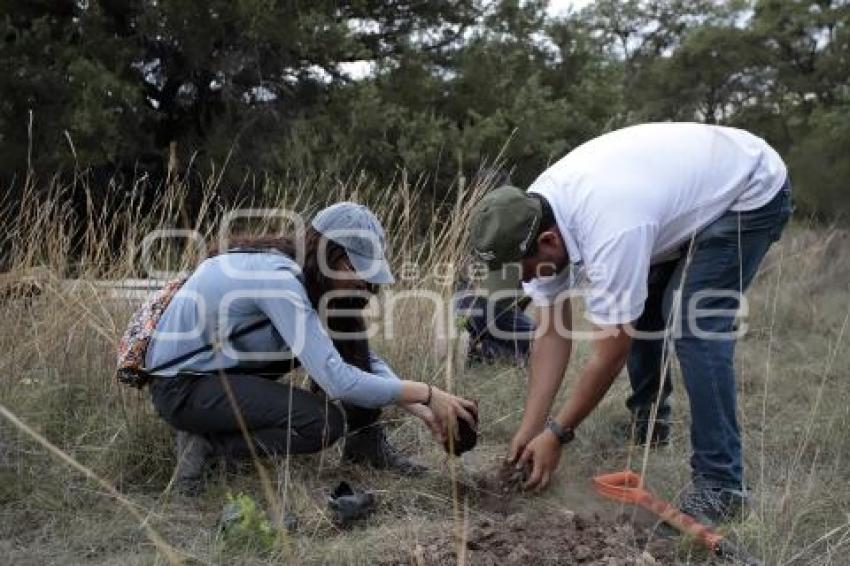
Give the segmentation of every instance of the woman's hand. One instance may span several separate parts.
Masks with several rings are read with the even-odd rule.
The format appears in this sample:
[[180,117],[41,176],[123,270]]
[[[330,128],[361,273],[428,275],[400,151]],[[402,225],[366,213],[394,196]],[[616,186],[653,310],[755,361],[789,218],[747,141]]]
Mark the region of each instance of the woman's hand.
[[422,412],[430,420],[422,419],[431,427],[431,416],[438,427],[443,440],[447,439],[450,429],[457,440],[459,437],[457,422],[458,417],[464,419],[473,429],[477,429],[477,408],[474,402],[451,394],[426,383],[404,380],[396,402],[405,407],[419,404],[431,411],[429,416]]
[[443,437],[447,439],[450,429],[456,440],[459,436],[457,422],[458,417],[464,419],[473,429],[477,429],[477,418],[472,414],[477,414],[477,408],[474,402],[451,394],[436,387],[431,387],[431,398],[428,406],[436,418],[442,431]]
[[432,410],[424,404],[418,403],[404,404],[403,407],[407,412],[423,421],[423,422],[430,431],[438,443],[444,443],[446,439],[440,423]]

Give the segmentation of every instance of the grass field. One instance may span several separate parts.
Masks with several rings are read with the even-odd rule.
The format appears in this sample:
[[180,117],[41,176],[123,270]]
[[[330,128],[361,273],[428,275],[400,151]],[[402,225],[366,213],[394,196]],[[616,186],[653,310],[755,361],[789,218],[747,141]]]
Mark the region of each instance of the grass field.
[[[8,564],[161,564],[177,559],[210,564],[369,564],[398,561],[416,563],[415,546],[435,533],[458,532],[457,526],[487,512],[459,494],[456,482],[498,463],[521,413],[525,383],[522,369],[497,366],[459,370],[457,364],[436,354],[429,306],[413,302],[392,312],[397,338],[374,343],[402,377],[441,384],[479,401],[483,439],[476,450],[460,459],[448,459],[421,425],[396,410],[386,411],[394,443],[431,465],[430,475],[418,481],[341,465],[337,446],[319,455],[262,462],[270,480],[264,485],[254,466],[216,475],[205,495],[192,500],[172,493],[169,482],[174,465],[170,431],[154,414],[146,396],[123,389],[113,381],[114,347],[129,314],[129,306],[107,298],[89,281],[132,274],[133,249],[151,228],[186,225],[178,187],[144,214],[130,202],[120,218],[101,219],[99,203],[89,203],[90,228],[79,247],[71,248],[71,231],[81,220],[70,215],[58,190],[43,198],[32,196],[24,210],[6,212],[7,242],[16,259],[3,280],[8,290],[39,265],[41,293],[29,298],[5,294],[0,305],[0,402],[0,555]],[[729,530],[767,564],[850,564],[850,399],[848,318],[850,314],[850,241],[846,232],[796,223],[771,252],[750,293],[749,331],[739,343],[737,357],[741,420],[745,442],[746,473],[755,495],[752,513]],[[440,265],[459,261],[465,216],[480,187],[461,192],[457,202],[436,211],[416,188],[401,184],[382,190],[354,186],[327,193],[327,201],[349,196],[370,203],[384,221],[392,240],[394,263],[414,262],[421,268],[416,280],[401,284],[448,293],[449,286],[433,271]],[[581,429],[579,439],[566,450],[552,488],[543,494],[523,497],[519,505],[526,514],[556,514],[563,509],[613,518],[627,511],[593,496],[588,482],[595,473],[642,465],[643,452],[631,450],[619,431],[625,420],[626,378],[621,376],[611,393]],[[228,494],[249,493],[263,508],[270,508],[269,494],[299,518],[299,530],[269,547],[259,532],[239,537],[224,536],[216,526]],[[648,484],[661,494],[672,498],[688,485],[688,407],[680,386],[676,388],[674,437],[669,447],[649,453]],[[377,512],[352,530],[340,530],[330,522],[326,507],[327,494],[341,478],[376,491],[380,504]],[[316,205],[300,198],[303,187],[267,191],[267,201],[303,211]],[[220,213],[209,207],[190,221],[206,236],[217,227]],[[679,562],[704,563],[707,555],[684,541],[674,548]],[[582,342],[566,377],[569,385],[588,349]],[[168,255],[175,265],[194,261],[189,253]],[[65,279],[71,277],[80,282],[72,288]]]

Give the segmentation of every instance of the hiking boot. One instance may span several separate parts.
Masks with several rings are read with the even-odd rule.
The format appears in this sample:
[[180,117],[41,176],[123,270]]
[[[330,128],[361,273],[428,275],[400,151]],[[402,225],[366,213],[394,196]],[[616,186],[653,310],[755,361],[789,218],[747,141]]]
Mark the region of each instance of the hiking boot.
[[681,511],[706,526],[715,526],[742,517],[749,502],[749,495],[747,491],[726,488],[702,486],[695,486],[678,500],[678,506]]
[[213,448],[209,441],[202,436],[183,431],[177,431],[176,440],[176,452],[177,464],[175,472],[174,484],[178,491],[187,495],[198,495],[202,490],[205,470],[213,453]]
[[403,475],[414,477],[423,475],[427,471],[428,467],[415,462],[398,452],[387,440],[384,427],[379,425],[372,425],[364,428],[351,434],[346,437],[343,452],[343,460],[354,463],[367,464],[377,469],[388,470],[394,470]]

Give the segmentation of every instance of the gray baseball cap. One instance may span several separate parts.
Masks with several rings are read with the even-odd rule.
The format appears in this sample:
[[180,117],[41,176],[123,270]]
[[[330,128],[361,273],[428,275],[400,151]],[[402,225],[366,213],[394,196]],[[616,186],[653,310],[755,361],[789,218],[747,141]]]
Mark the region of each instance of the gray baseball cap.
[[385,253],[386,248],[384,230],[375,215],[365,206],[350,202],[342,202],[330,206],[318,212],[311,222],[313,228],[330,240],[344,248],[351,263],[360,278],[372,284],[389,284],[394,282]]

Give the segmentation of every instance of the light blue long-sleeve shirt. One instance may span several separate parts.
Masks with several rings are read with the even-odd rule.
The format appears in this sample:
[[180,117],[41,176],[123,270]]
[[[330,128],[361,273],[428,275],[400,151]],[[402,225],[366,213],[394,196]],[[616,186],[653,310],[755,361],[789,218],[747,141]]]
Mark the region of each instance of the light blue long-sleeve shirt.
[[[330,397],[364,407],[381,407],[395,402],[401,391],[401,381],[385,362],[370,351],[372,374],[344,362],[310,301],[299,277],[301,268],[283,253],[269,252],[223,254],[203,261],[173,298],[160,319],[146,354],[146,367],[152,368],[211,343],[219,346],[159,372],[159,376],[173,376],[180,372],[213,373],[237,368],[243,372],[259,369],[273,361],[296,357],[310,376]],[[272,323],[237,338],[228,340],[233,333],[265,318]]]

